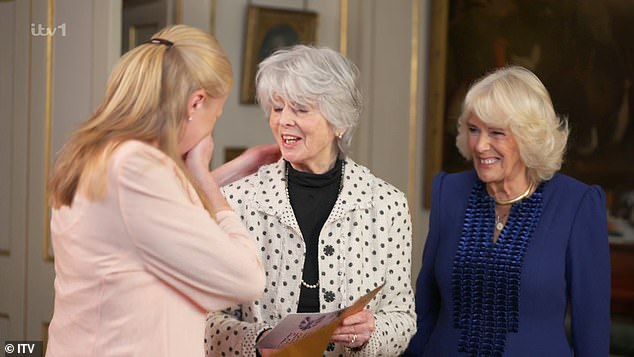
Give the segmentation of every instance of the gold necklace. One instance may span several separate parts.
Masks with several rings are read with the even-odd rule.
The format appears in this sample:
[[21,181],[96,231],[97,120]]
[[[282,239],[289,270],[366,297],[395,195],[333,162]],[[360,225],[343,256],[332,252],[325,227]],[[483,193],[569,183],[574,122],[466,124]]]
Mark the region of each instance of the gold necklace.
[[533,188],[533,186],[532,182],[531,182],[525,192],[524,192],[518,196],[509,200],[499,200],[496,198],[494,198],[497,205],[509,205],[519,201],[529,196]]

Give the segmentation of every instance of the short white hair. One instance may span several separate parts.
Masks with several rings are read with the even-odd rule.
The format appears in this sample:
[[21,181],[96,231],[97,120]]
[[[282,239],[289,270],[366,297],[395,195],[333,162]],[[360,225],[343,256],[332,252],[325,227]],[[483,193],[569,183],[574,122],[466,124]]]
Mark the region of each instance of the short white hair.
[[305,45],[297,45],[287,49],[278,50],[260,63],[256,77],[256,98],[264,112],[269,116],[276,96],[303,106],[316,106],[319,111],[336,131],[343,131],[343,137],[337,140],[340,157],[344,157],[349,151],[354,130],[357,126],[362,108],[362,99],[358,84],[358,70],[354,63],[340,53],[329,48],[323,47],[319,48]]

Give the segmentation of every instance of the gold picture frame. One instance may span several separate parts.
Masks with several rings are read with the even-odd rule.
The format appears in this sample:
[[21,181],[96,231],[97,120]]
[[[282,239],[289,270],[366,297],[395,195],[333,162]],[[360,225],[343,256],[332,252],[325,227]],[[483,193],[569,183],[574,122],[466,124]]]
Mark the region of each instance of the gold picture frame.
[[156,23],[138,24],[131,24],[128,29],[127,48],[124,49],[124,52],[131,50],[145,41],[151,39],[152,35],[156,33],[160,29],[159,24],[155,22]]
[[264,7],[250,5],[247,9],[246,32],[244,47],[240,100],[241,104],[255,104],[255,77],[257,70],[257,65],[276,50],[298,44],[315,44],[317,39],[318,14],[314,12]]
[[247,147],[226,147],[224,151],[224,163],[226,163],[236,158],[242,154],[243,152],[247,150]]
[[[608,2],[596,2],[593,9],[584,8],[582,4],[572,0],[553,2],[485,2],[474,0],[431,0],[430,35],[424,185],[425,208],[430,206],[432,178],[440,171],[455,172],[473,167],[460,156],[455,146],[456,121],[464,95],[473,81],[496,68],[511,64],[521,65],[530,69],[542,80],[550,93],[557,112],[569,120],[571,132],[562,172],[585,182],[601,185],[609,194],[632,188],[634,181],[634,166],[631,161],[634,156],[634,48],[631,44],[631,34],[634,30],[634,11],[619,4]],[[594,19],[591,15],[596,13],[600,20]]]

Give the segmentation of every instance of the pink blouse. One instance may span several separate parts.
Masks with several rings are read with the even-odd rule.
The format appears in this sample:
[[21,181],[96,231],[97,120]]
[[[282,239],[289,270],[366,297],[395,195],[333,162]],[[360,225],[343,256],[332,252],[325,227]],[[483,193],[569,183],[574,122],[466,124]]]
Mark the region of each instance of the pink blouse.
[[54,314],[49,329],[48,356],[203,356],[205,311],[216,311],[238,303],[259,298],[265,282],[263,269],[253,242],[237,214],[230,210],[218,212],[215,222],[203,207],[195,191],[182,172],[170,158],[154,147],[137,141],[129,141],[117,148],[109,160],[107,174],[107,192],[105,198],[92,202],[78,191],[71,207],[66,206],[53,210],[51,224],[52,239],[55,256],[55,297]]

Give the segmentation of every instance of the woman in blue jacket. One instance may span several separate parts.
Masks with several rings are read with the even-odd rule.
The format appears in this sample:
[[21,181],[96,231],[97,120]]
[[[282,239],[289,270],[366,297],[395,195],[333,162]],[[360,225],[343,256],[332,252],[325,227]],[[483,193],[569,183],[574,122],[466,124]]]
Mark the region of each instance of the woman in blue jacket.
[[[475,170],[456,174],[440,173],[434,178],[430,227],[416,293],[417,332],[411,342],[406,356],[606,356],[609,352],[610,298],[610,265],[607,232],[605,195],[599,186],[590,186],[559,173],[569,132],[567,122],[556,115],[547,90],[535,75],[522,67],[506,67],[487,75],[472,86],[466,96],[458,123],[457,147],[462,155],[473,162]],[[571,317],[571,342],[567,339],[565,321],[568,309]]]

